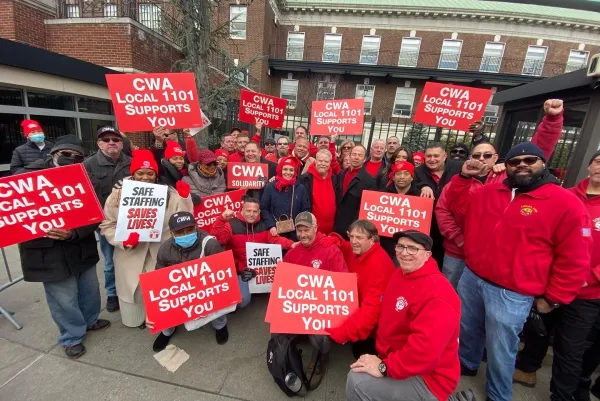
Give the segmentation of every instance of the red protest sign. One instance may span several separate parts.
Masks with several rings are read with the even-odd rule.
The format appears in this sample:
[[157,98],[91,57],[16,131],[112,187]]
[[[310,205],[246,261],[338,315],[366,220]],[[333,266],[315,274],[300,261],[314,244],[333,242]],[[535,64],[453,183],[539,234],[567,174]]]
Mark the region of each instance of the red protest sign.
[[359,213],[359,219],[367,219],[377,226],[379,235],[387,237],[392,237],[395,232],[413,229],[429,235],[433,210],[433,199],[413,196],[371,191],[363,191],[361,201],[361,205]]
[[314,101],[313,100],[311,110],[310,135],[331,135],[335,134],[344,135],[363,135],[364,109],[364,99],[360,98],[357,99]]
[[246,191],[242,189],[215,195],[202,198],[201,203],[194,206],[194,215],[198,228],[199,228],[207,232],[211,231],[212,226],[218,217],[227,209],[237,211],[241,209],[242,203],[242,198]]
[[266,127],[278,129],[283,126],[285,112],[287,107],[287,100],[282,98],[267,95],[242,89],[240,93],[240,103],[238,121],[254,124],[261,123]]
[[473,87],[427,82],[425,86],[413,120],[415,122],[446,128],[458,130],[467,131],[472,122],[481,119],[492,95],[492,91],[488,89],[474,88]]
[[358,307],[357,276],[353,273],[335,273],[287,263],[280,262],[277,266],[265,320],[271,324],[270,333],[304,334],[327,334],[326,329],[340,326]]
[[241,302],[241,296],[232,251],[227,251],[218,254],[145,273],[140,274],[140,283],[148,320],[154,322],[153,333],[176,326],[183,323],[203,317]]
[[237,188],[260,189],[264,188],[268,180],[268,165],[263,163],[247,163],[229,162],[227,167],[228,171],[228,188]]
[[124,132],[150,131],[159,126],[170,128],[201,128],[203,125],[195,80],[193,73],[156,73],[152,74],[106,74],[106,78],[120,130]]
[[24,174],[0,178],[0,248],[45,236],[47,230],[52,229],[68,230],[101,222],[104,218],[103,213],[83,164],[75,164],[67,166],[42,170]]

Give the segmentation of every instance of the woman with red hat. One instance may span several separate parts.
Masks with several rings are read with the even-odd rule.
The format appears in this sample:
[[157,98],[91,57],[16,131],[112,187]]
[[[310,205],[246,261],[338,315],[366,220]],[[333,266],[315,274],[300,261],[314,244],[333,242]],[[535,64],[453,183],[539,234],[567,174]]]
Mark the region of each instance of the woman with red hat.
[[[161,242],[140,242],[138,233],[132,232],[126,241],[115,241],[115,235],[120,203],[121,187],[114,189],[106,201],[104,211],[105,219],[100,225],[101,234],[115,247],[113,257],[115,268],[116,284],[123,325],[130,327],[143,327],[146,315],[139,283],[139,275],[144,272],[155,270],[157,254]],[[161,238],[162,242],[170,240],[171,234],[168,225],[169,217],[173,214],[180,211],[193,212],[193,206],[190,195],[189,185],[181,181],[176,181],[175,188],[169,187],[164,221]],[[158,183],[158,166],[151,151],[147,150],[135,150],[133,154],[130,170],[131,176],[124,179],[151,183]]]
[[191,192],[201,198],[212,195],[224,193],[226,189],[226,183],[223,171],[217,164],[217,158],[215,154],[208,149],[201,149],[198,154],[199,161],[189,166],[188,176],[184,177],[183,181],[190,185]]
[[217,166],[223,171],[225,182],[227,185],[227,167],[229,155],[228,151],[222,148],[220,148],[215,150],[215,153],[217,162]]

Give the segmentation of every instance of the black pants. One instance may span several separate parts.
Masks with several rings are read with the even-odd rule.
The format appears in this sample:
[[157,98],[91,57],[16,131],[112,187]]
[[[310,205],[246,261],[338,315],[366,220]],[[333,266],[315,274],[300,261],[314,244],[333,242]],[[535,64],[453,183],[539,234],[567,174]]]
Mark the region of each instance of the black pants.
[[[570,305],[562,306],[543,318],[547,326],[548,334],[554,327],[554,353],[551,384],[550,388],[552,401],[571,401],[574,394],[578,387],[582,370],[582,362],[584,353],[586,349],[586,340],[592,331],[600,311],[600,300],[589,300],[575,299]],[[540,367],[547,350],[549,334],[543,337],[532,338],[532,334],[525,330],[525,347],[519,354],[516,367],[526,372],[536,371]]]
[[[583,357],[582,367],[581,374],[581,378],[585,380],[589,380],[593,374],[600,364],[600,313],[596,320],[595,325],[588,338],[589,346],[586,350]],[[600,376],[596,381],[600,381]]]

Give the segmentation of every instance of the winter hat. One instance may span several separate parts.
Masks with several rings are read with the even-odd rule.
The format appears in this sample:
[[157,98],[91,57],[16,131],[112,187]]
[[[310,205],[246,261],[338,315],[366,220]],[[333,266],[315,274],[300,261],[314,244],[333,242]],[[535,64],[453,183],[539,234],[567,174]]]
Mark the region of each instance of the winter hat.
[[400,163],[396,163],[390,168],[389,178],[392,180],[396,172],[403,171],[407,171],[412,175],[410,176],[414,177],[414,166],[412,163],[406,162],[398,162]]
[[58,138],[55,143],[50,152],[52,154],[53,154],[61,150],[71,150],[79,152],[83,156],[85,153],[83,146],[83,142],[79,138],[74,135],[65,135]]
[[118,136],[122,136],[120,137],[124,136],[120,133],[114,128],[110,126],[103,126],[99,128],[98,128],[96,132],[96,135],[99,139],[103,134],[108,133],[112,133]]
[[394,233],[393,238],[396,244],[400,238],[404,237],[408,238],[417,243],[423,246],[427,251],[431,251],[433,245],[433,241],[431,237],[421,232],[414,230],[406,230],[406,231]]
[[425,155],[421,152],[417,152],[413,153],[413,159],[415,162],[424,163],[425,159]]
[[33,131],[38,131],[43,132],[42,128],[38,122],[33,120],[23,120],[21,124],[25,137],[29,137],[30,133]]
[[177,231],[186,228],[195,226],[196,224],[193,214],[189,212],[181,211],[174,214],[169,218],[168,224],[170,231]]
[[276,175],[281,177],[282,175],[282,170],[284,166],[291,166],[295,169],[295,173],[298,174],[299,162],[299,161],[296,157],[292,156],[288,156],[281,159],[277,166],[276,173]]
[[217,149],[214,153],[217,158],[221,156],[222,157],[228,158],[229,154],[226,150],[222,149]]
[[133,157],[131,163],[130,169],[130,173],[133,174],[140,169],[152,169],[158,175],[158,167],[153,155],[151,151],[146,149],[141,149],[133,151]]
[[274,139],[272,138],[267,138],[264,143],[266,144],[264,145],[275,145],[276,143]]
[[169,140],[166,141],[165,158],[168,160],[175,156],[179,156],[184,157],[184,153],[178,142]]
[[198,153],[198,160],[207,166],[209,163],[216,162],[217,155],[208,149],[201,149]]
[[540,148],[536,145],[530,142],[524,142],[517,145],[510,149],[505,158],[506,162],[507,161],[517,156],[526,155],[530,155],[539,157],[545,164],[546,160],[546,156]]
[[593,156],[591,158],[588,165],[591,165],[596,157],[600,156],[600,150],[596,152],[595,152]]

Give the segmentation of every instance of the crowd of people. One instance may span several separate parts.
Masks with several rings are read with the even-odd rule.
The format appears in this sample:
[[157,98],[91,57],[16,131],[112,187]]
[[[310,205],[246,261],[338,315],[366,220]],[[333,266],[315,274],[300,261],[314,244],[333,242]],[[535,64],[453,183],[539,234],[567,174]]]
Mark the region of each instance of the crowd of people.
[[[100,318],[100,296],[94,267],[99,260],[95,234],[103,257],[108,312],[120,311],[123,325],[134,328],[154,327],[146,318],[138,274],[229,250],[234,254],[242,298],[238,308],[246,307],[252,302],[248,284],[256,272],[247,266],[246,242],[281,244],[286,262],[324,270],[357,273],[359,308],[339,327],[328,329],[328,335],[309,336],[314,351],[307,369],[314,390],[327,372],[331,343],[350,343],[355,360],[347,377],[346,398],[353,401],[390,400],[445,401],[455,392],[461,375],[476,376],[482,360],[487,359],[486,390],[488,401],[510,401],[514,382],[533,387],[552,334],[554,351],[551,386],[552,401],[589,401],[591,392],[600,396],[600,382],[591,387],[591,375],[600,362],[600,337],[594,329],[600,310],[600,249],[593,241],[600,238],[600,151],[589,162],[589,178],[570,189],[563,189],[546,165],[563,130],[563,101],[552,99],[543,104],[545,115],[531,141],[514,146],[502,161],[479,122],[472,124],[472,144],[456,144],[447,155],[445,145],[433,142],[424,149],[410,149],[395,137],[373,141],[369,151],[361,144],[322,135],[312,144],[305,126],[297,127],[293,137],[262,138],[260,123],[253,138],[236,127],[223,137],[219,150],[199,149],[190,134],[184,130],[185,143],[179,143],[177,132],[159,127],[154,130],[155,142],[149,150],[137,149],[126,155],[126,138],[112,127],[101,127],[97,133],[98,152],[85,160],[82,142],[72,134],[61,137],[53,144],[46,141],[40,125],[29,119],[22,124],[28,142],[15,150],[13,174],[79,163],[84,164],[106,216],[102,224],[70,230],[51,230],[42,238],[19,244],[25,280],[43,282],[50,311],[60,331],[59,342],[72,359],[86,352],[83,342],[87,330],[105,330],[111,323]],[[114,240],[122,181],[126,179],[169,186],[161,243],[140,242],[135,232],[125,241]],[[429,235],[411,230],[383,238],[373,223],[358,218],[364,190],[433,198],[435,211]],[[225,210],[207,233],[197,228],[192,209],[202,198],[232,190],[227,187],[227,164],[234,162],[268,164],[268,183],[261,189],[247,190],[240,210]],[[212,320],[218,345],[228,342],[227,314]],[[152,345],[155,352],[165,348],[176,331],[175,327],[160,332]],[[518,353],[521,336],[526,346]]]

